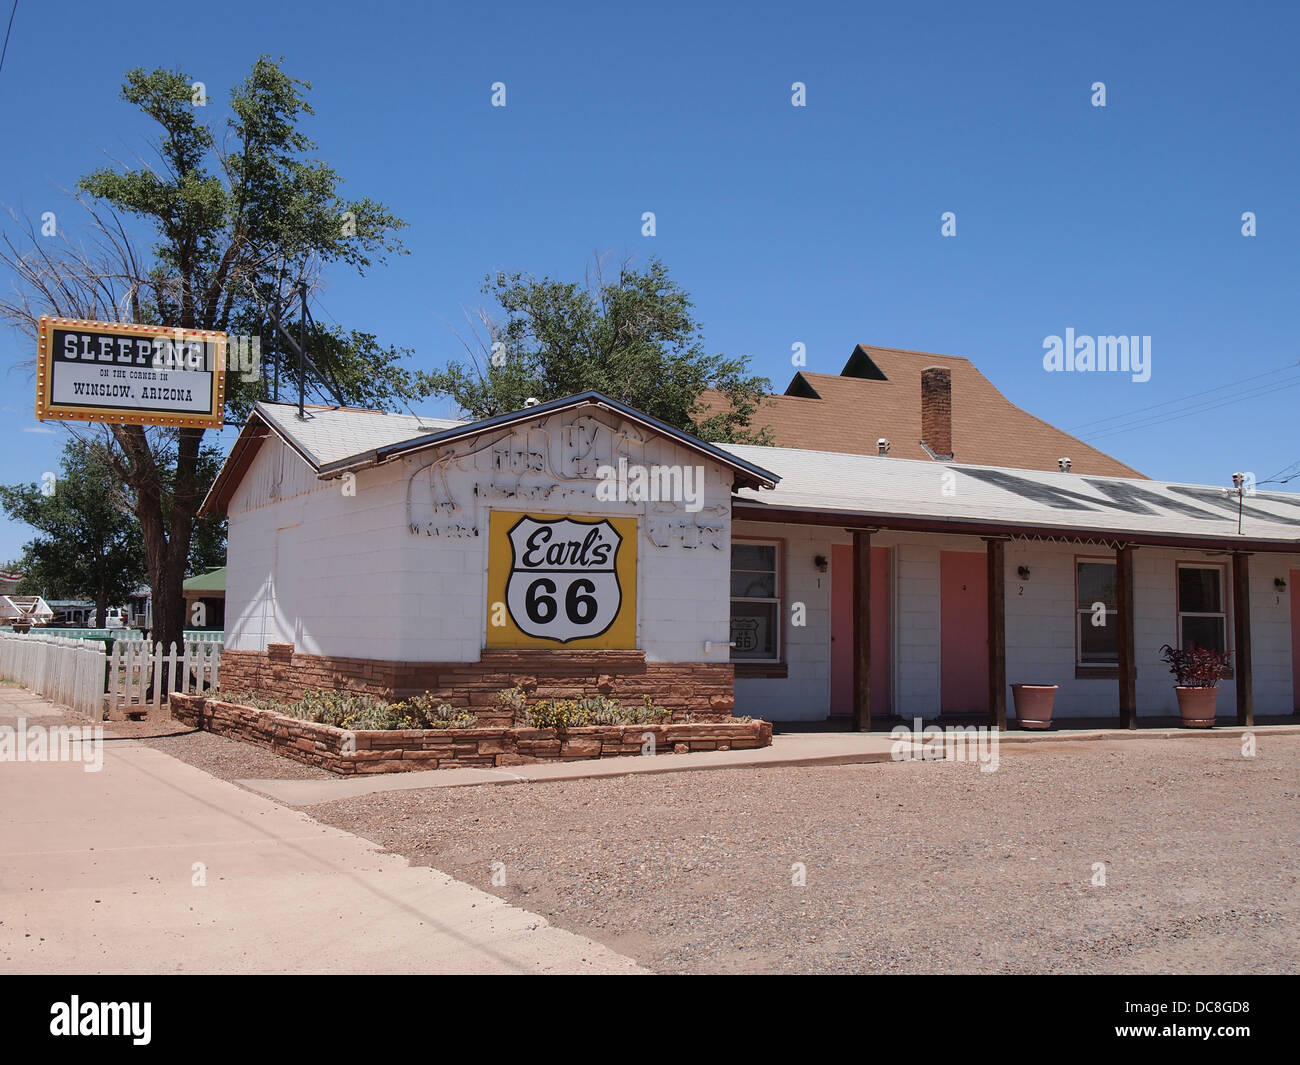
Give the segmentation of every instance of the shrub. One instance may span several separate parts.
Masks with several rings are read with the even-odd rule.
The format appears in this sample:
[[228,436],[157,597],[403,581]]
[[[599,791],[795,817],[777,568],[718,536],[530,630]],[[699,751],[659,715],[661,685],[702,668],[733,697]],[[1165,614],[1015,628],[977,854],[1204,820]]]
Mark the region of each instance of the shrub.
[[405,727],[398,723],[398,715],[394,713],[391,705],[371,695],[347,690],[323,690],[308,689],[298,701],[280,705],[277,709],[286,716],[346,729],[366,730],[371,729],[392,729]]
[[553,728],[561,731],[568,728],[592,725],[626,725],[666,723],[672,716],[671,711],[653,704],[649,696],[644,696],[640,706],[623,707],[618,700],[597,696],[592,698],[539,701],[523,712],[523,724],[536,728]]
[[516,720],[520,720],[526,709],[526,695],[521,686],[516,685],[515,687],[501,690],[497,692],[496,699],[502,710],[511,712]]
[[423,695],[413,697],[392,705],[392,710],[399,713],[410,723],[394,726],[400,728],[431,729],[462,729],[474,727],[477,723],[477,717],[467,709],[455,707],[445,702],[439,702],[426,691]]
[[237,705],[253,707],[257,709],[278,710],[279,704],[255,691],[249,690],[239,690],[223,691],[219,686],[206,692],[190,693],[188,694],[205,694],[210,699]]
[[299,700],[291,702],[278,701],[254,692],[214,692],[213,696],[223,701],[275,712],[301,720],[352,730],[453,729],[474,727],[478,720],[472,713],[435,700],[429,693],[399,702],[390,702],[369,694],[345,690],[313,690],[306,690]]
[[1177,649],[1166,643],[1160,650],[1162,659],[1170,665],[1170,672],[1175,674],[1177,686],[1200,688],[1215,688],[1227,672],[1231,658],[1231,652],[1217,652],[1193,644],[1184,649]]

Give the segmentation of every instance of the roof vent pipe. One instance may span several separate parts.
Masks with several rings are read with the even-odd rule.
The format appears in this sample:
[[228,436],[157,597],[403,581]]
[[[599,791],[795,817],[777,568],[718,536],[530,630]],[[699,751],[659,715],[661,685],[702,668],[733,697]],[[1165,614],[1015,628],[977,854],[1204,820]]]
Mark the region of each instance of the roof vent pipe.
[[878,455],[884,457],[888,455],[890,448],[890,443],[888,439],[882,437],[877,440]]
[[1070,457],[1063,457],[1058,460],[1058,465],[1061,472],[1065,473],[1069,473],[1071,468],[1072,463]]

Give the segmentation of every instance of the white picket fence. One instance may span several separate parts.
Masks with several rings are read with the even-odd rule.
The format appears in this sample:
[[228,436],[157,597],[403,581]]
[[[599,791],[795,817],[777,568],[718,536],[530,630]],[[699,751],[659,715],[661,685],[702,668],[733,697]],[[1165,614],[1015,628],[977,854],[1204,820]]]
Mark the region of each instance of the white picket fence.
[[81,640],[38,634],[0,633],[0,679],[12,680],[97,721],[107,712],[108,720],[120,720],[128,714],[146,714],[158,709],[171,692],[217,687],[222,643],[208,640],[185,641],[179,650],[174,642],[165,652],[161,643],[152,646],[144,640],[118,640],[109,654],[100,640]]
[[106,653],[102,642],[32,634],[0,633],[0,678],[17,682],[94,720],[100,720],[105,683]]
[[210,640],[186,640],[179,649],[173,642],[165,652],[161,643],[152,646],[144,640],[119,640],[108,657],[107,706],[109,720],[117,720],[126,714],[146,713],[160,707],[168,694],[218,686],[219,666],[222,643]]

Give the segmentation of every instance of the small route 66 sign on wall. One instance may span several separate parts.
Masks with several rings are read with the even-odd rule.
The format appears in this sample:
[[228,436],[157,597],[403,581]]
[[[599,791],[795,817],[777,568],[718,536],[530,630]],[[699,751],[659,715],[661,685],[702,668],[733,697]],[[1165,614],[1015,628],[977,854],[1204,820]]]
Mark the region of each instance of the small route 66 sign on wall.
[[516,513],[493,511],[489,531],[489,587],[487,647],[579,647],[632,650],[636,645],[636,556],[638,528],[636,519]]

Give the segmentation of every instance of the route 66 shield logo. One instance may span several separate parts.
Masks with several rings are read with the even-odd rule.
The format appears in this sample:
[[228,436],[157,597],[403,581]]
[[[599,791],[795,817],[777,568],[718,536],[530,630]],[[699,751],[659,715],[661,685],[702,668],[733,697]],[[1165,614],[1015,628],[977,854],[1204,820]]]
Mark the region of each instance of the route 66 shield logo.
[[513,624],[525,635],[562,644],[599,636],[609,629],[622,609],[623,595],[617,563],[624,538],[609,520],[583,520],[571,518],[540,518],[524,514],[512,525],[508,534],[511,557],[504,599]]

